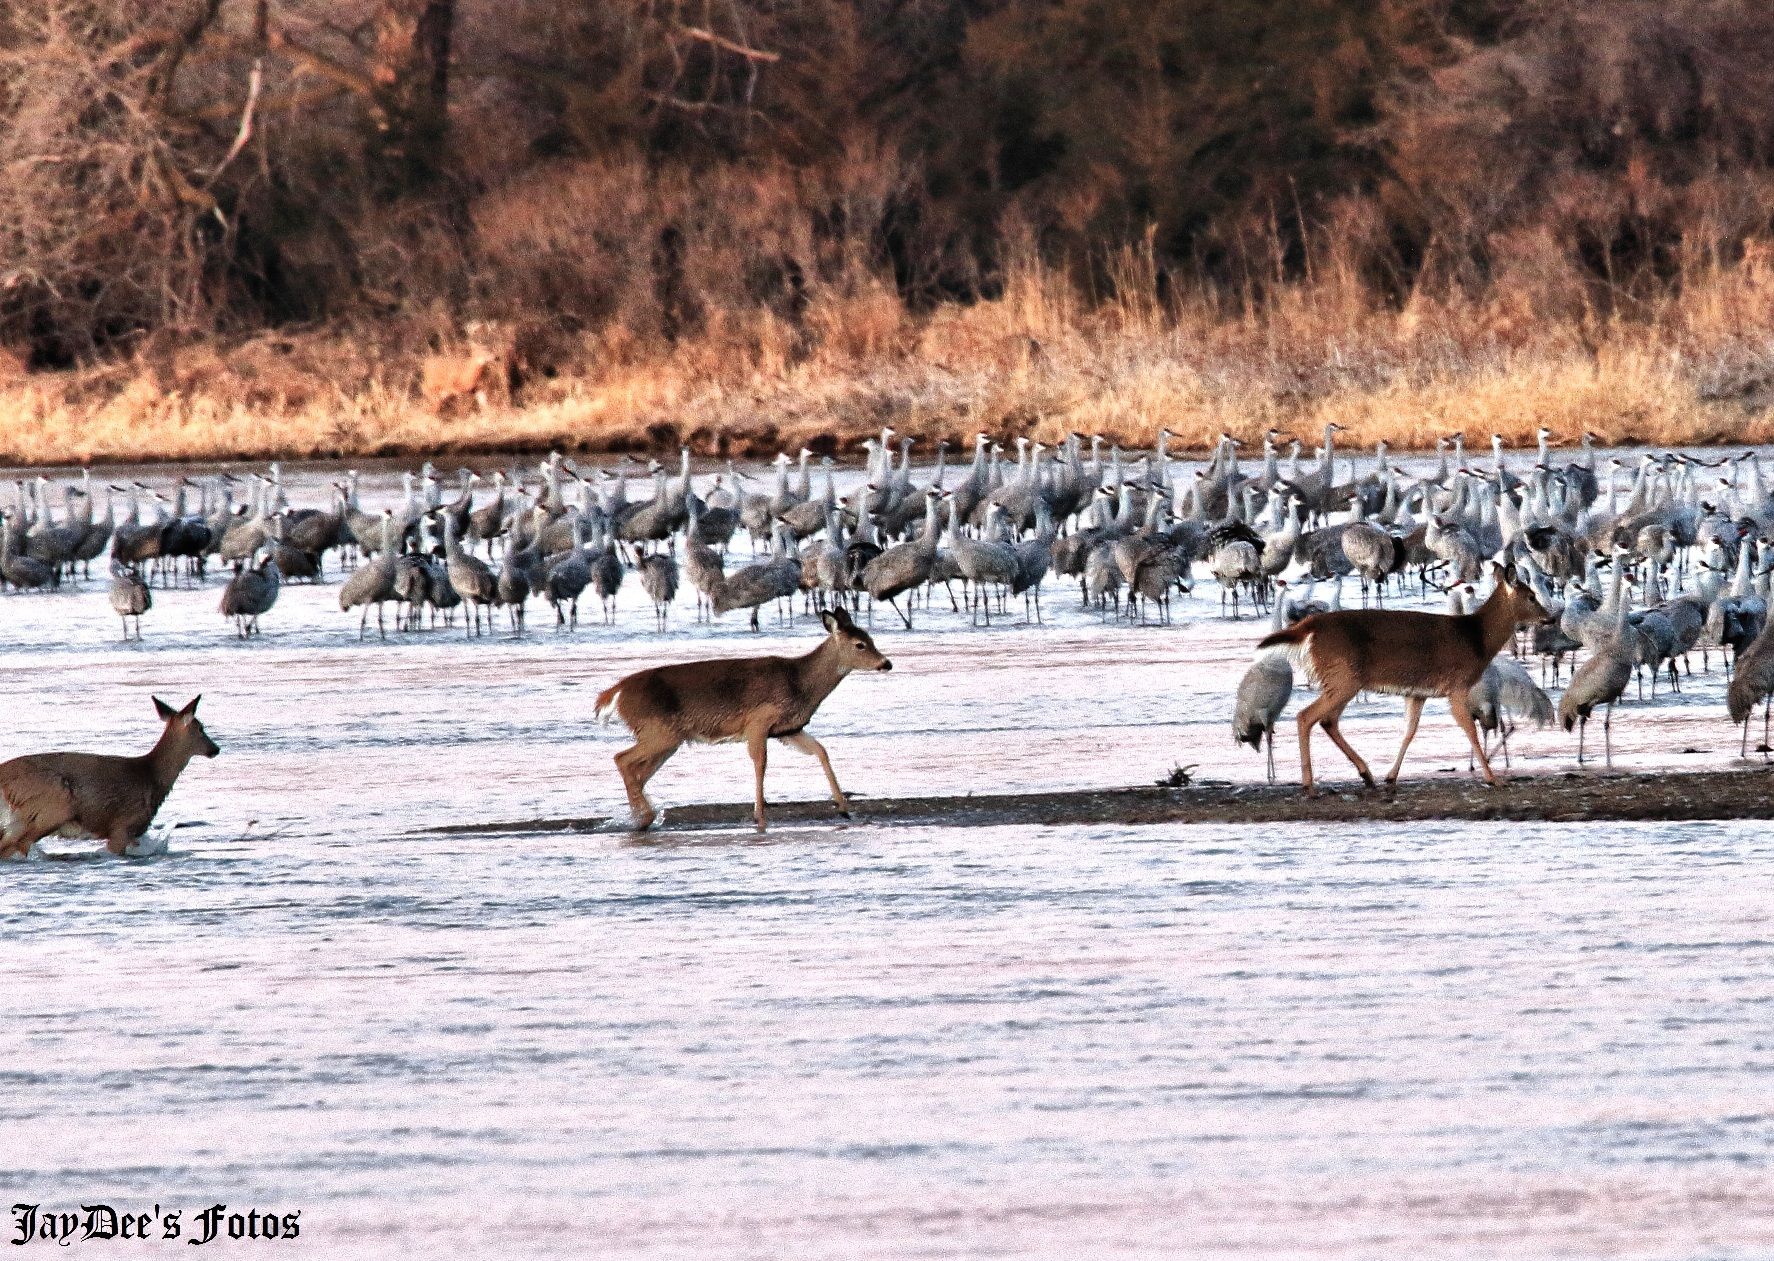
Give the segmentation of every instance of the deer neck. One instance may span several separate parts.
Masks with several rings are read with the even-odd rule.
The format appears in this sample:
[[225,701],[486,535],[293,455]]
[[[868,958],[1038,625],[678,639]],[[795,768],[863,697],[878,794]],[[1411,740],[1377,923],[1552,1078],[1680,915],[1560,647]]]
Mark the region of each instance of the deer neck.
[[828,636],[814,650],[797,659],[797,675],[802,696],[816,708],[836,687],[850,671],[850,667],[842,661],[840,648],[835,638]]
[[1512,607],[1503,585],[1500,583],[1474,615],[1479,621],[1486,662],[1492,659],[1513,637],[1516,623]]
[[176,740],[169,725],[143,760],[148,774],[155,807],[163,803],[179,777],[195,753],[191,747]]

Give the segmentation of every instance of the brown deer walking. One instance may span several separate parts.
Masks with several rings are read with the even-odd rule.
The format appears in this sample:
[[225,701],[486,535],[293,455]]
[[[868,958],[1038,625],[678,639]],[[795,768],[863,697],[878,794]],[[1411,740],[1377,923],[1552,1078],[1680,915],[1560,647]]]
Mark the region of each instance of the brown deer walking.
[[195,715],[200,696],[177,712],[156,697],[153,704],[166,727],[149,753],[135,757],[66,752],[25,755],[0,765],[0,859],[26,857],[35,843],[48,836],[89,837],[104,840],[109,853],[120,856],[131,850],[146,832],[187,763],[195,756],[214,757],[220,751]]
[[1288,646],[1297,663],[1318,683],[1321,695],[1298,714],[1303,789],[1308,796],[1315,795],[1309,745],[1312,726],[1320,724],[1370,788],[1376,786],[1369,767],[1344,738],[1338,723],[1347,704],[1363,690],[1405,696],[1406,732],[1385,784],[1395,786],[1408,748],[1416,732],[1425,699],[1445,696],[1453,717],[1466,734],[1488,785],[1497,784],[1468,705],[1468,692],[1521,623],[1545,622],[1549,616],[1527,584],[1517,582],[1513,567],[1498,567],[1496,588],[1476,611],[1461,616],[1386,610],[1348,610],[1316,614],[1263,639],[1258,647]]
[[840,815],[849,818],[849,807],[824,747],[803,729],[844,676],[855,670],[890,671],[892,663],[877,650],[871,638],[841,608],[821,615],[829,635],[809,654],[791,658],[772,656],[698,661],[651,668],[627,676],[596,698],[598,714],[616,713],[635,736],[636,743],[615,757],[634,815],[634,830],[645,831],[657,817],[644,786],[683,743],[745,741],[754,763],[757,831],[766,829],[764,785],[768,740],[775,739],[819,759]]

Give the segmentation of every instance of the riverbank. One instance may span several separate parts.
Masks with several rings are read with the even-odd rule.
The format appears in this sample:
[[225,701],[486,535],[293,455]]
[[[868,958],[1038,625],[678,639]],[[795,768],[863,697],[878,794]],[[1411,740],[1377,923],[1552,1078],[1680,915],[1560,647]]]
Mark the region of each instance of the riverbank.
[[783,449],[845,454],[886,424],[920,440],[925,459],[939,438],[967,446],[976,431],[1055,442],[1071,431],[1097,433],[1127,448],[1149,446],[1166,426],[1178,452],[1203,452],[1225,431],[1252,441],[1271,426],[1296,432],[1310,447],[1327,423],[1343,424],[1347,444],[1421,450],[1455,430],[1482,446],[1493,432],[1520,448],[1545,424],[1566,442],[1589,430],[1609,444],[1669,446],[1774,442],[1774,366],[1767,314],[1774,283],[1762,266],[1709,272],[1642,319],[1540,318],[1506,296],[1484,302],[1416,301],[1397,309],[1326,281],[1284,290],[1260,310],[1231,309],[1208,295],[1169,302],[1087,300],[1062,277],[1030,263],[996,299],[915,312],[882,285],[819,294],[793,324],[765,312],[738,313],[668,342],[611,328],[573,333],[526,323],[336,325],[187,344],[152,342],[132,357],[60,372],[33,371],[0,351],[0,464],[462,457],[558,448],[574,452],[667,452],[686,444],[700,456],[768,457]]
[[[1305,798],[1294,784],[1258,785],[1213,782],[1188,786],[872,799],[851,793],[855,823],[960,826],[1074,826],[1096,824],[1212,823],[1216,824],[1489,821],[1603,822],[1774,819],[1774,772],[1760,767],[1742,770],[1656,773],[1568,772],[1507,778],[1495,789],[1463,774],[1401,782],[1393,794],[1333,782],[1317,797]],[[581,818],[441,825],[424,830],[433,835],[485,835],[564,834],[621,830],[623,818]],[[653,832],[635,835],[637,840],[667,839],[675,832],[750,826],[750,806],[739,804],[690,804],[670,809],[668,818]],[[829,801],[771,803],[771,824],[835,822]]]

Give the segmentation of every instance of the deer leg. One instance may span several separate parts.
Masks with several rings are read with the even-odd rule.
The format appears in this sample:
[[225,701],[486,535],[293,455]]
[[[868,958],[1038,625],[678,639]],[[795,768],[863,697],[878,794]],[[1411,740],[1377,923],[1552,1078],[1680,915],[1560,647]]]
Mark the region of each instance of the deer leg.
[[28,859],[35,844],[49,834],[53,828],[39,826],[23,825],[9,835],[0,835],[0,860],[11,856],[21,860]]
[[1450,694],[1448,698],[1451,712],[1456,722],[1466,734],[1484,774],[1487,784],[1496,785],[1497,781],[1470,711],[1465,692],[1461,690]]
[[819,741],[803,731],[792,735],[777,737],[781,742],[817,758],[826,776],[833,800],[840,815],[846,819],[850,818],[849,804],[840,787],[826,750]]
[[614,759],[624,784],[633,814],[634,831],[646,831],[658,816],[644,792],[645,785],[665,762],[676,752],[678,745],[673,744],[663,747],[647,745],[644,741],[638,741],[634,746],[616,755]]
[[1320,724],[1338,747],[1356,768],[1365,785],[1370,789],[1377,786],[1368,766],[1342,735],[1340,728],[1340,714],[1349,701],[1345,700],[1339,704],[1322,720]]
[[129,848],[148,832],[146,823],[138,829],[131,824],[120,823],[113,830],[110,836],[106,839],[105,848],[110,855],[117,857],[124,856]]
[[1386,777],[1385,782],[1389,789],[1396,785],[1407,751],[1417,731],[1425,699],[1419,696],[1408,696],[1405,705],[1407,723],[1405,733],[1395,761]]
[[763,834],[766,830],[766,819],[764,785],[767,757],[768,729],[761,727],[752,730],[747,736],[748,749],[754,762],[755,782],[755,820],[757,831]]

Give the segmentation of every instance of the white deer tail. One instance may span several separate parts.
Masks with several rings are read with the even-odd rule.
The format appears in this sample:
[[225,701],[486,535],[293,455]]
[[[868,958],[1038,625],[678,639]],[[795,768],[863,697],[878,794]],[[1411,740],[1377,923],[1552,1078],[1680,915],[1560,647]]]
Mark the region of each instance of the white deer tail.
[[1286,645],[1285,654],[1306,685],[1317,688],[1320,683],[1314,663],[1311,649],[1314,635],[1309,633],[1296,642]]
[[594,715],[607,726],[617,718],[616,706],[624,681],[609,687],[596,698]]

